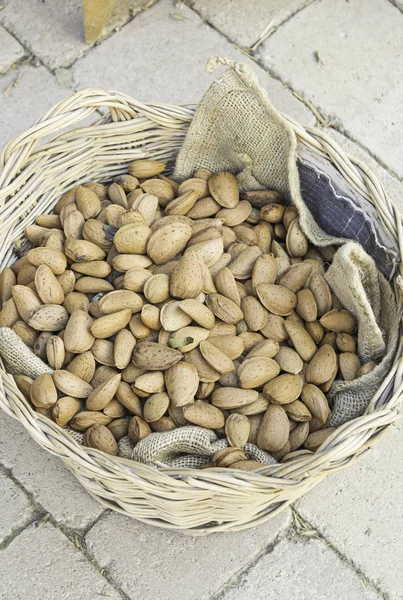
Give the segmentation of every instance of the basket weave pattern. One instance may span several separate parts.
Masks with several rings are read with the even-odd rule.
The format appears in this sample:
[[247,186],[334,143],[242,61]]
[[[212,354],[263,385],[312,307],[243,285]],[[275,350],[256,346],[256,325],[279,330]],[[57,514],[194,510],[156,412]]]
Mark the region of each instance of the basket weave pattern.
[[[147,523],[172,529],[205,532],[239,530],[258,525],[276,514],[318,483],[328,474],[349,466],[378,442],[398,418],[403,390],[403,364],[401,339],[394,365],[363,416],[338,428],[315,454],[294,459],[288,463],[266,466],[256,472],[215,469],[198,470],[148,466],[126,459],[110,456],[78,444],[60,427],[34,411],[18,389],[0,360],[0,407],[23,424],[30,434],[43,448],[60,457],[90,494],[105,506]],[[35,125],[6,145],[0,157],[0,269],[15,261],[21,248],[25,247],[23,232],[25,226],[34,222],[36,215],[50,211],[60,195],[78,183],[105,180],[124,172],[131,161],[142,158],[162,159],[172,166],[194,113],[194,108],[152,104],[144,105],[120,93],[91,89],[78,92],[43,115]],[[318,129],[304,128],[287,116],[283,115],[295,131],[299,142],[330,160],[352,186],[375,206],[382,224],[396,239],[403,257],[402,217],[397,208],[388,198],[373,173],[360,161],[344,153],[334,141]],[[392,283],[401,314],[403,281],[401,271]],[[109,113],[89,126],[76,126],[100,109]]]

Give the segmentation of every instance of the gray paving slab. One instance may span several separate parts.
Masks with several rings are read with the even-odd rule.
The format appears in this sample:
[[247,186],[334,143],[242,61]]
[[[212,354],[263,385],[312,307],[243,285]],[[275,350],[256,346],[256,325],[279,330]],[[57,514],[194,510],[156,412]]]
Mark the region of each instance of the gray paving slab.
[[211,0],[194,0],[190,3],[202,17],[239,46],[248,48],[258,41],[263,32],[279,26],[298,10],[306,4],[306,0],[273,0],[269,2],[265,0],[232,0],[230,5],[224,2],[211,2]]
[[242,568],[251,562],[259,552],[270,545],[290,525],[290,513],[286,511],[260,527],[241,532],[228,534],[216,534],[200,537],[193,537],[145,525],[117,514],[111,514],[101,519],[89,532],[86,537],[87,549],[101,567],[105,567],[109,574],[122,590],[131,600],[176,600],[180,596],[189,600],[203,600],[221,588],[224,583]]
[[60,523],[75,528],[83,528],[88,526],[103,512],[103,508],[85,492],[75,478],[59,459],[51,455],[40,447],[30,436],[20,423],[1,412],[0,417],[0,463],[11,470],[16,479],[33,495],[34,499]]
[[389,198],[395,202],[403,214],[403,182],[392,175],[375,160],[361,147],[342,134],[330,128],[327,132],[341,147],[347,153],[361,160],[367,167],[371,169],[383,186]]
[[403,573],[401,567],[402,554],[403,522],[402,488],[403,480],[403,429],[400,425],[360,462],[339,474],[329,476],[318,486],[296,503],[296,508],[307,521],[344,555],[350,558],[357,567],[372,581],[388,594],[389,599],[398,600],[402,598],[403,582]]
[[7,72],[0,80],[0,100],[1,104],[0,119],[0,148],[7,142],[33,125],[41,115],[55,104],[71,94],[72,90],[62,86],[57,82],[56,78],[43,67],[36,67],[29,65],[25,65]]
[[403,175],[403,146],[401,142],[403,126],[403,113],[401,101],[403,90],[403,14],[387,0],[353,0],[339,3],[332,0],[323,0],[311,4],[295,15],[264,42],[258,51],[259,60],[312,102],[330,118],[335,120],[352,138],[357,140],[402,178]]
[[25,53],[24,49],[19,42],[2,27],[0,25],[0,74],[5,72],[17,61],[23,57]]
[[223,600],[266,600],[271,597],[280,600],[308,600],[312,599],[323,600],[337,599],[342,600],[374,600],[380,597],[373,589],[363,583],[354,571],[344,564],[332,550],[319,540],[301,540],[283,539],[272,551],[263,557],[244,575],[239,580],[228,587],[228,591],[223,595]]
[[33,510],[27,496],[4,472],[0,471],[0,544],[9,536],[22,527],[24,527],[33,517]]
[[155,101],[180,104],[197,103],[216,75],[210,76],[204,73],[206,61],[211,56],[226,56],[248,64],[255,70],[263,87],[267,90],[272,101],[278,108],[292,116],[304,124],[313,124],[315,119],[312,113],[300,102],[278,81],[272,78],[256,64],[235,48],[213,29],[201,21],[198,15],[185,6],[180,10],[184,19],[180,20],[171,17],[178,11],[170,0],[162,0],[138,17],[75,63],[72,70],[76,88],[97,87],[120,90],[143,102]]
[[48,523],[38,527],[32,525],[22,533],[4,550],[0,554],[0,597],[5,600],[120,600],[121,596],[96,569],[67,538],[63,533]]
[[[91,45],[85,43],[83,25],[82,0],[53,0],[45,2],[41,0],[29,0],[29,11],[26,0],[5,0],[5,6],[0,12],[0,21],[34,54],[47,66],[52,69],[59,67],[67,66],[88,50]],[[104,29],[104,35],[111,33],[116,28],[120,27],[132,16],[141,10],[142,5],[146,4],[146,0],[120,0],[116,4],[113,14]]]

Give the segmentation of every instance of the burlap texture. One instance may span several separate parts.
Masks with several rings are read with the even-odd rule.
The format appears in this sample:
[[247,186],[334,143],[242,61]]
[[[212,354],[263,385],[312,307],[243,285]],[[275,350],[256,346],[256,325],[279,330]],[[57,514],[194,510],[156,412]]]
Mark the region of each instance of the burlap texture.
[[[131,459],[151,465],[157,463],[183,468],[190,468],[199,467],[208,462],[217,451],[229,447],[228,441],[224,438],[219,439],[213,431],[194,426],[185,426],[166,432],[152,434],[143,439],[133,448]],[[276,460],[270,455],[253,444],[247,443],[245,447],[245,451],[251,459],[267,464],[276,464]],[[127,453],[127,443],[122,448],[122,452]]]
[[3,326],[0,330],[0,354],[6,363],[7,371],[12,374],[18,374],[27,376],[33,378],[45,373],[53,373],[53,370],[38,357],[28,348],[17,334],[11,329]]

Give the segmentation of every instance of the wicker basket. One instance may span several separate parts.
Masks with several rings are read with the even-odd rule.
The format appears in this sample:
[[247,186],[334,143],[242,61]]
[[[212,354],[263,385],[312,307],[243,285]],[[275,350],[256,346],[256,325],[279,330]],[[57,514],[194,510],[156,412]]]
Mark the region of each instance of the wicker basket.
[[[60,427],[34,411],[17,388],[11,375],[1,366],[0,406],[7,413],[20,421],[41,447],[60,457],[90,494],[105,506],[147,523],[172,529],[205,532],[239,530],[258,525],[276,514],[317,484],[326,475],[351,465],[383,436],[397,419],[403,386],[402,340],[394,366],[371,402],[365,415],[338,428],[315,454],[298,458],[286,463],[262,468],[258,473],[221,469],[195,470],[151,467],[80,446]],[[153,104],[143,105],[120,93],[89,89],[75,94],[43,115],[35,125],[6,145],[0,157],[0,256],[1,268],[13,262],[26,243],[22,240],[24,227],[34,221],[36,214],[50,212],[58,197],[78,182],[105,179],[126,171],[128,163],[135,159],[148,157],[164,159],[172,166],[194,113],[193,108]],[[344,153],[335,142],[318,129],[304,128],[283,114],[293,128],[299,141],[334,164],[348,182],[375,206],[382,224],[398,241],[401,256],[403,251],[402,218],[396,206],[388,199],[376,178],[363,163]],[[89,126],[74,127],[97,111],[109,112]],[[399,274],[394,281],[394,290],[400,310],[402,306],[402,278]]]

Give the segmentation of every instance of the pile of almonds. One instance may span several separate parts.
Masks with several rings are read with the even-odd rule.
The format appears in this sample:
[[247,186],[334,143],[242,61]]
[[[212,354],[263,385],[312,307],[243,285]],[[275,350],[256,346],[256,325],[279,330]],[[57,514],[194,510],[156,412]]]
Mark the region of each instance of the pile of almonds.
[[116,177],[111,185],[90,183],[72,188],[57,202],[54,213],[36,216],[36,224],[26,227],[25,234],[34,247],[0,275],[0,327],[11,327],[22,340],[55,371],[32,380],[20,374],[14,377],[19,388],[38,411],[61,425],[84,433],[84,444],[117,455],[117,441],[127,434],[136,443],[153,432],[161,432],[191,424],[214,430],[220,436],[226,436],[231,447],[214,455],[212,465],[245,468],[251,463],[243,449],[248,440],[278,459],[290,459],[300,447],[314,452],[332,431],[326,394],[337,376],[349,381],[373,369],[375,363],[361,364],[356,352],[355,317],[341,306],[324,279],[325,268],[332,260],[334,248],[313,248],[302,231],[295,206],[288,206],[276,191],[239,192],[237,181],[232,173],[200,170],[180,185],[161,174],[165,163],[140,159],[129,166],[129,174]]

